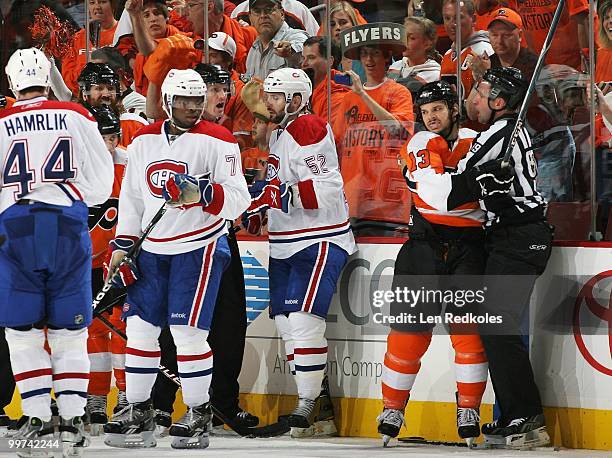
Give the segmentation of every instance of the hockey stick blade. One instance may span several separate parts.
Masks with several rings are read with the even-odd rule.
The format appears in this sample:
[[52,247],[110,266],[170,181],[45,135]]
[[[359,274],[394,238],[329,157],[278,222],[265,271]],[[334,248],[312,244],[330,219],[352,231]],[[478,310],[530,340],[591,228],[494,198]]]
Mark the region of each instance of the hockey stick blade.
[[508,167],[510,159],[516,143],[519,133],[523,126],[532,93],[533,93],[541,70],[543,66],[546,55],[551,45],[552,40],[562,13],[566,0],[560,0],[556,9],[547,34],[533,72],[533,75],[531,79],[517,117],[517,121],[507,146],[502,162],[502,167]]
[[412,436],[410,437],[404,437],[398,438],[398,441],[402,443],[415,444],[425,445],[448,446],[463,447],[467,447],[467,443],[463,442],[442,441],[438,441],[426,440],[425,438],[417,436]]
[[[232,430],[242,437],[255,438],[275,437],[284,434],[291,429],[286,422],[279,422],[269,425],[261,427],[245,427],[238,424],[225,416],[221,411],[211,404],[213,414],[217,417]],[[117,335],[122,339],[127,341],[127,337],[125,333],[112,324],[107,318],[102,315],[96,314],[96,316],[109,330]],[[181,386],[180,378],[169,369],[160,364],[158,370],[165,376],[180,388]]]

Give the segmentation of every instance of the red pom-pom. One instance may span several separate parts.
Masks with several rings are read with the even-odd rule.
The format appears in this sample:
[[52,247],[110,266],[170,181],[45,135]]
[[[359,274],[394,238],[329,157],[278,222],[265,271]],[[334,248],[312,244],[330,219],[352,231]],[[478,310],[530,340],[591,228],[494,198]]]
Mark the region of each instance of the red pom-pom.
[[33,42],[39,47],[48,55],[60,59],[67,55],[71,47],[73,36],[75,32],[69,23],[60,21],[51,9],[45,6],[42,6],[35,11],[33,24],[30,27]]

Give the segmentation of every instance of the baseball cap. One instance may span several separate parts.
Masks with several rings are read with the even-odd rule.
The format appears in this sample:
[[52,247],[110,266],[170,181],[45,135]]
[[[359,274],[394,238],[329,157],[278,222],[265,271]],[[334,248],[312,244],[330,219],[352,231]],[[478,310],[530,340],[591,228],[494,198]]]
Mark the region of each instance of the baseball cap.
[[253,7],[255,4],[259,2],[264,3],[269,3],[280,6],[282,9],[282,0],[249,0],[249,7]]
[[501,21],[511,25],[512,26],[519,29],[523,29],[523,25],[521,17],[517,12],[511,9],[503,7],[505,8],[499,8],[495,10],[490,13],[490,19],[487,28],[495,21]]
[[[208,46],[212,49],[228,53],[232,58],[235,58],[237,46],[235,40],[230,36],[223,32],[215,32],[208,38]],[[195,41],[194,46],[197,49],[204,49],[204,39],[199,39]]]

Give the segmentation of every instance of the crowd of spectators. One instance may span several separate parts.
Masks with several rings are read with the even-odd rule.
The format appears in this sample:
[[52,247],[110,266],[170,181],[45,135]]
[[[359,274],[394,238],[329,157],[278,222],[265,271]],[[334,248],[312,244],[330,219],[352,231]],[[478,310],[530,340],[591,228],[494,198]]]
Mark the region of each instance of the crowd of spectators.
[[[56,99],[90,101],[108,96],[122,123],[124,147],[140,126],[165,117],[160,100],[160,85],[170,68],[192,68],[201,63],[216,64],[229,75],[229,88],[221,90],[217,108],[222,111],[216,120],[236,136],[243,152],[243,168],[251,177],[264,178],[268,135],[274,127],[261,104],[252,103],[260,95],[262,81],[270,71],[284,67],[304,68],[313,81],[312,112],[328,120],[334,133],[353,226],[358,235],[403,235],[409,220],[410,194],[397,165],[398,151],[420,126],[414,122],[412,98],[422,85],[442,78],[455,86],[463,99],[462,111],[473,109],[469,101],[471,90],[489,67],[514,66],[531,78],[558,1],[535,0],[384,0],[330,0],[327,18],[327,2],[322,0],[121,0],[0,0],[0,64],[2,69],[13,50],[34,45],[42,47],[54,64],[53,95]],[[596,46],[593,67],[589,60],[589,0],[568,0],[530,103],[526,119],[539,165],[538,187],[550,204],[587,202],[594,197],[598,202],[598,229],[604,234],[612,197],[611,110],[606,101],[612,80],[612,0],[597,0],[594,29]],[[396,22],[404,25],[403,47],[368,46],[345,51],[341,42],[342,32],[374,22]],[[32,25],[41,6],[72,30],[70,42],[60,46],[46,43],[33,41]],[[100,84],[82,84],[82,73],[87,61],[108,64],[117,80]],[[595,68],[596,98],[595,139],[590,138],[590,67]],[[10,106],[11,97],[3,71],[0,76],[0,96]],[[465,125],[480,131],[484,126],[466,120]],[[591,174],[591,161],[596,161],[596,175]],[[88,17],[89,37],[84,27]],[[460,49],[454,42],[460,37]]]

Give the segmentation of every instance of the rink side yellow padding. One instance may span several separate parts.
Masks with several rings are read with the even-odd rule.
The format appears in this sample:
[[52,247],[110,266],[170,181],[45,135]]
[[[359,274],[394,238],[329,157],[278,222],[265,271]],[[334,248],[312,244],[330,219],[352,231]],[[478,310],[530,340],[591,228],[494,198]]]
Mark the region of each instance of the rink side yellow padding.
[[[550,407],[545,409],[549,434],[554,445],[568,448],[601,450],[612,451],[612,411],[587,409]],[[456,431],[456,408],[454,403],[410,401],[406,416],[407,428],[402,429],[400,436],[421,436],[429,440],[444,441],[459,441]],[[366,437],[379,437],[376,428],[376,417],[382,409],[382,400],[358,398],[338,398],[333,400],[336,413],[336,425],[341,436]],[[295,405],[295,396],[283,395],[241,394],[241,406],[261,419],[260,424],[266,424],[274,422],[279,414],[290,412]],[[7,414],[14,418],[21,416],[20,396],[15,392],[12,403],[7,408]],[[173,418],[179,418],[185,411],[179,389]],[[486,404],[481,407],[481,414],[484,422],[490,421],[492,416],[492,405]],[[109,415],[116,401],[116,388],[109,395]]]

